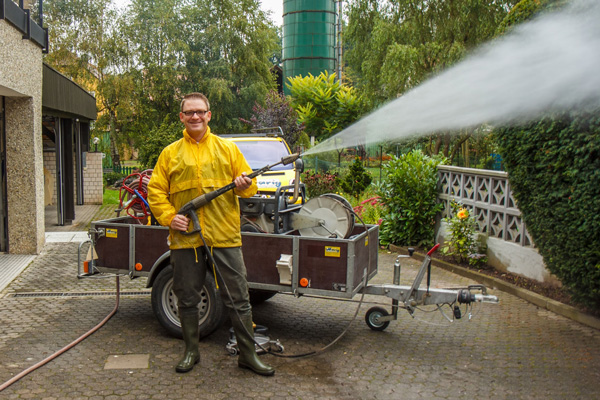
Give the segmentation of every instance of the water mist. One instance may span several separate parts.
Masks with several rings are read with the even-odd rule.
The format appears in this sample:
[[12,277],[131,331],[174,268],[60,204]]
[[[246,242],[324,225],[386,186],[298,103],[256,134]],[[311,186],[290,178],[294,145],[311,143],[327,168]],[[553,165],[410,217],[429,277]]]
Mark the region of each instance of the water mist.
[[596,0],[578,0],[559,12],[547,14],[515,28],[512,32],[484,46],[462,62],[438,75],[370,114],[331,138],[307,151],[305,155],[360,145],[400,140],[414,136],[477,126],[483,123],[498,125],[514,124],[534,119],[546,111],[566,109],[583,104],[594,105],[600,103],[600,2]]

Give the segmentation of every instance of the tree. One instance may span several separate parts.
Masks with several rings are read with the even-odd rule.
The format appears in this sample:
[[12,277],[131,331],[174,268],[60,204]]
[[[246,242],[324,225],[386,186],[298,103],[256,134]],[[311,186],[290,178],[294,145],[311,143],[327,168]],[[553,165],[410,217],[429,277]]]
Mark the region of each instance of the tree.
[[[487,0],[433,0],[407,0],[401,1],[351,0],[348,9],[348,26],[344,35],[346,47],[345,60],[348,64],[347,73],[363,96],[370,99],[370,107],[375,107],[400,96],[440,71],[457,62],[478,45],[493,38],[497,27],[517,0],[503,0],[491,2]],[[432,136],[431,154],[443,154],[450,158],[471,135],[471,131],[464,131],[457,137],[455,131]]]
[[182,84],[181,79],[186,73],[184,55],[187,45],[181,33],[183,0],[133,0],[129,7],[128,12],[123,15],[122,31],[127,43],[127,47],[132,55],[131,66],[129,72],[134,83],[133,92],[134,103],[137,112],[136,125],[138,132],[136,139],[137,144],[144,142],[148,133],[162,124],[166,118],[173,122],[178,121],[178,115],[181,89]]
[[341,189],[346,193],[350,194],[358,200],[359,196],[368,188],[372,181],[372,178],[368,171],[366,171],[358,157],[356,157],[354,162],[350,165],[348,173],[346,173],[340,181]]
[[131,91],[130,81],[121,78],[118,74],[120,68],[127,56],[118,28],[116,11],[110,7],[110,3],[102,0],[50,0],[45,3],[45,21],[48,26],[51,46],[49,53],[45,57],[45,61],[57,70],[70,77],[77,83],[89,91],[95,91],[97,106],[100,116],[91,133],[98,136],[107,131],[111,132],[111,154],[114,164],[119,164],[119,146],[125,142],[126,138],[119,135],[118,110],[126,106],[127,102],[121,101]]
[[348,47],[344,56],[351,73],[355,78],[359,89],[372,98],[376,104],[395,98],[409,89],[418,85],[431,75],[451,65],[462,58],[470,50],[493,37],[497,27],[516,0],[506,0],[491,2],[487,0],[457,0],[453,1],[437,0],[432,1],[418,0],[392,1],[354,0],[349,2],[348,13],[348,26],[345,32],[345,42]]
[[270,70],[272,66],[270,59],[279,49],[279,42],[276,29],[268,19],[255,0],[234,0],[208,1],[192,0],[182,11],[183,22],[179,30],[185,33],[186,46],[182,61],[187,69],[181,77],[180,87],[183,92],[200,91],[207,95],[214,111],[210,126],[217,132],[232,133],[245,129],[240,118],[249,119],[253,108],[256,102],[265,98],[269,90],[275,89],[275,77]]
[[[335,75],[325,71],[316,77],[311,74],[304,77],[300,76],[289,78],[288,86],[291,90],[292,106],[298,113],[298,120],[303,123],[308,133],[320,141],[328,138],[348,126],[360,117],[363,110],[363,100],[352,87],[340,84]],[[342,148],[338,152],[338,163],[341,156]]]
[[242,120],[249,124],[255,129],[266,127],[281,127],[284,138],[290,147],[294,147],[303,130],[303,125],[298,122],[298,116],[295,110],[291,107],[289,99],[283,94],[279,93],[275,90],[271,90],[267,95],[263,106],[257,102],[253,109],[253,115],[249,121]]

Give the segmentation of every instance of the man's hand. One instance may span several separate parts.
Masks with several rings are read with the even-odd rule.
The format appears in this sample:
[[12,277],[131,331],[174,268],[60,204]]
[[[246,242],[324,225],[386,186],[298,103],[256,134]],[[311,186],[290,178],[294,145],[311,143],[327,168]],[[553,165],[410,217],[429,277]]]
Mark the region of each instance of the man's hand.
[[189,224],[190,220],[185,216],[180,214],[177,214],[172,220],[170,224],[171,229],[184,232],[187,231]]
[[248,178],[246,173],[244,171],[240,177],[235,178],[234,182],[237,189],[242,190],[248,189],[252,184],[252,179]]

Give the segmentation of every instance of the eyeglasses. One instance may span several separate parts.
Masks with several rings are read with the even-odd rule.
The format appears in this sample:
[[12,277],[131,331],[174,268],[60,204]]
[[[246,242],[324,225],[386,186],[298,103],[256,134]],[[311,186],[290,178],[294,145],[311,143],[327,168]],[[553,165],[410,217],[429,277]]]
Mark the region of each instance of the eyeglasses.
[[187,117],[193,117],[194,115],[195,114],[201,117],[205,116],[208,111],[209,113],[209,110],[197,110],[193,111],[182,111],[183,114]]

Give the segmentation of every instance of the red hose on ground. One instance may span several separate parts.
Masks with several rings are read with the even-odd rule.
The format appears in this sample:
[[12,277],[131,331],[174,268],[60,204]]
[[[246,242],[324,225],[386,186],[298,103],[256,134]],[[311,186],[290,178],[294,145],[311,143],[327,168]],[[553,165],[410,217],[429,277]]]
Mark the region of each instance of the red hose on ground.
[[104,318],[101,322],[89,331],[62,349],[43,360],[23,371],[11,379],[0,385],[0,392],[19,380],[31,372],[44,365],[62,354],[81,342],[102,327],[117,311],[119,305],[120,295],[120,291],[119,276],[116,276],[116,303],[114,308],[111,313]]

